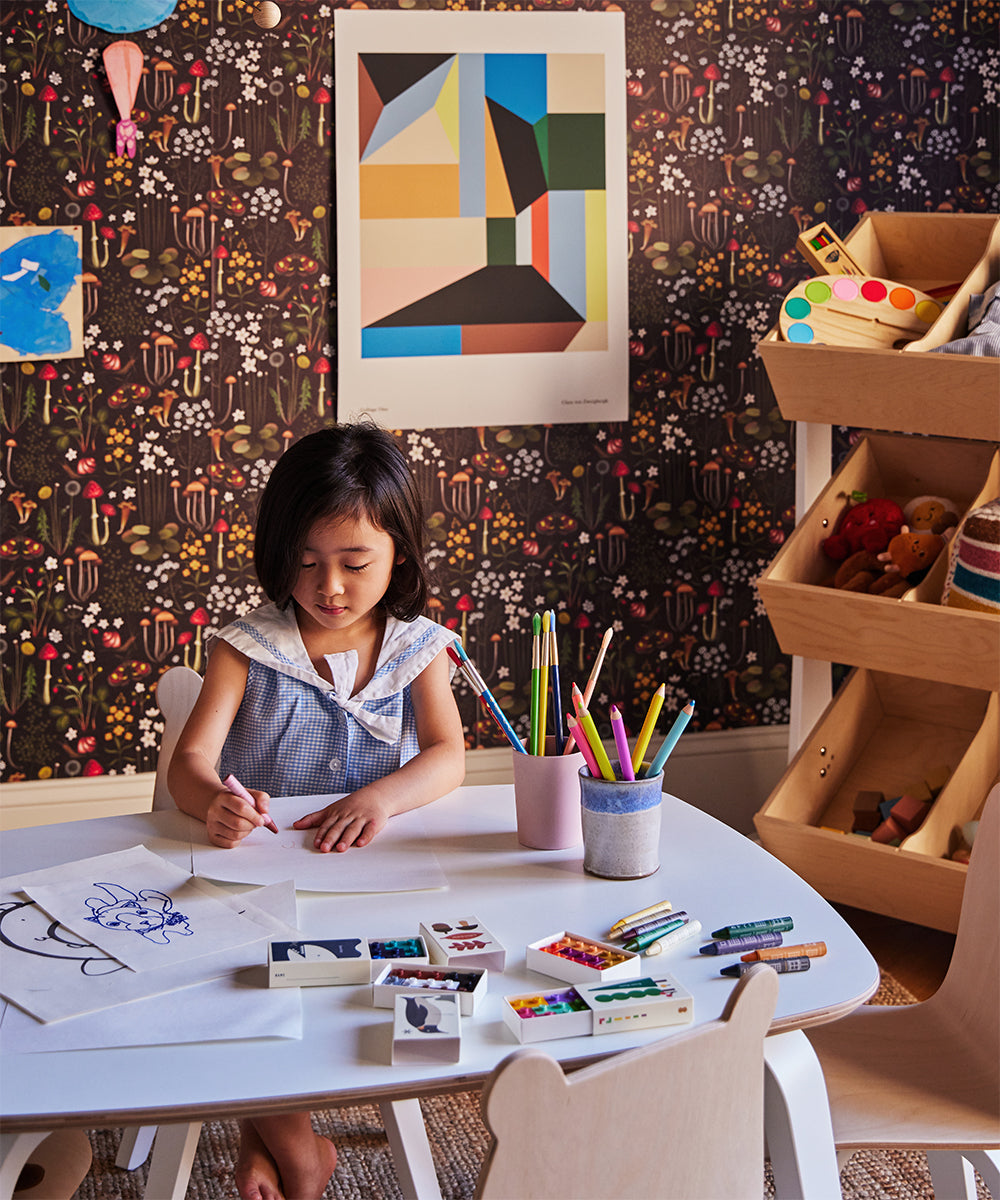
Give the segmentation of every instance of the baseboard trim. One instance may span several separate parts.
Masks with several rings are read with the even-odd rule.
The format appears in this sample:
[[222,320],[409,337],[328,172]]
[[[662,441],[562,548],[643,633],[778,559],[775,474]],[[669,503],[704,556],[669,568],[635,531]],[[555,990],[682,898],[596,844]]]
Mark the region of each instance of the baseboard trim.
[[[665,775],[665,790],[681,797],[747,835],[753,836],[752,817],[778,782],[787,764],[789,733],[787,725],[689,734],[680,740],[670,758]],[[36,781],[2,785],[0,789],[0,829],[10,829],[150,810],[155,773],[145,773]],[[467,752],[465,781],[467,785],[510,783],[513,777],[512,750],[503,748],[491,748]]]

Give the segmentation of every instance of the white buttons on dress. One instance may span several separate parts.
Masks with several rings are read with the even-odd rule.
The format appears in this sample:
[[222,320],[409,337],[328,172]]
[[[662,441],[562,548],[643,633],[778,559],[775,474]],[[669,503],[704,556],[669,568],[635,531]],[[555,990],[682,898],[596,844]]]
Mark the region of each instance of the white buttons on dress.
[[336,772],[340,770],[342,765],[340,760],[336,756],[329,761],[329,767],[332,771]]

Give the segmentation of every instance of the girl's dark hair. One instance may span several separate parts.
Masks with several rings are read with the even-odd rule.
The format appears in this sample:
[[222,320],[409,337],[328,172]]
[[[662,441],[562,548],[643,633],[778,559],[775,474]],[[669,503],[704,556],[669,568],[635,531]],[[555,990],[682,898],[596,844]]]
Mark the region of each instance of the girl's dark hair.
[[422,505],[404,455],[390,433],[371,422],[355,424],[341,424],[309,434],[290,446],[273,468],[259,502],[254,551],[254,567],[265,594],[282,609],[289,603],[301,566],[306,538],[316,522],[340,518],[365,519],[391,536],[402,562],[395,566],[382,604],[388,613],[408,622],[420,614],[425,606],[428,590],[424,563]]

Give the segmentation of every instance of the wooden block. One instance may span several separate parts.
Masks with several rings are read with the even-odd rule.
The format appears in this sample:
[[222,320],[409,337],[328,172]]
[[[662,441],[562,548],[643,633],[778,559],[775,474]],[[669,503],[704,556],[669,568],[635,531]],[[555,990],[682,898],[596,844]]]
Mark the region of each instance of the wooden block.
[[913,833],[922,823],[930,809],[930,803],[908,793],[904,793],[893,807],[889,820],[901,826],[906,834]]
[[878,806],[885,800],[882,791],[870,790],[859,790],[856,795],[853,804],[853,811],[852,832],[862,832],[871,833],[877,828],[883,818]]
[[905,834],[901,826],[890,817],[881,824],[871,835],[871,840],[876,843],[886,845],[898,845]]
[[882,820],[884,821],[889,819],[893,808],[900,797],[897,796],[892,798],[887,798],[880,802],[877,807]]

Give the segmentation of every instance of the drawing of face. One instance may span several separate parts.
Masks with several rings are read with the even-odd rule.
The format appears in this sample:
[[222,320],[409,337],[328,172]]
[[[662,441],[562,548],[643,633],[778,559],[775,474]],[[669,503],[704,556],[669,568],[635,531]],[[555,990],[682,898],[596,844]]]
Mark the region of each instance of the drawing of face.
[[152,889],[145,889],[137,894],[122,886],[109,883],[101,883],[92,885],[102,890],[107,898],[92,897],[85,902],[94,915],[84,918],[108,929],[118,929],[136,933],[157,944],[170,944],[165,928],[170,927],[173,933],[188,937],[193,932],[182,914],[170,911],[173,903],[168,896]]
[[81,972],[86,975],[102,975],[125,969],[121,964],[89,943],[79,941],[70,931],[50,917],[32,901],[9,901],[0,904],[0,940],[8,947],[38,956],[79,962]]

